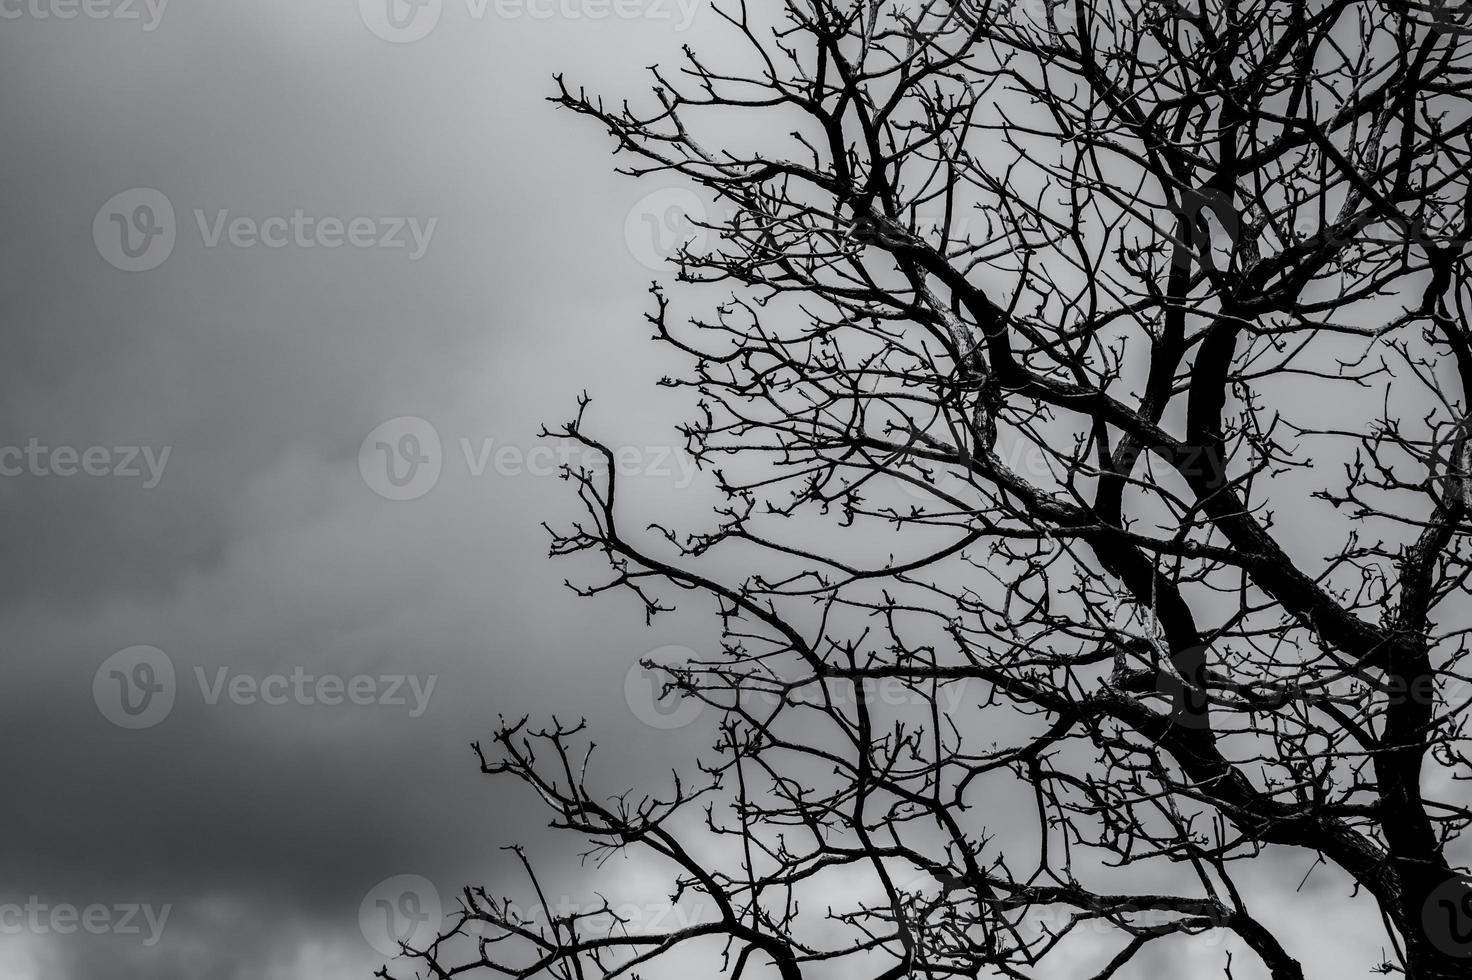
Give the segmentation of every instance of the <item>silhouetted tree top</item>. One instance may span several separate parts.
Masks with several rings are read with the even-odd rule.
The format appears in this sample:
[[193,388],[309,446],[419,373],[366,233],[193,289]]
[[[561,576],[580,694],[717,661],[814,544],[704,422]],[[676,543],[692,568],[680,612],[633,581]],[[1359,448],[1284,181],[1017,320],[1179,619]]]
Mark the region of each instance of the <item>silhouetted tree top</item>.
[[722,648],[697,661],[662,665],[671,693],[706,704],[717,743],[697,773],[656,796],[606,796],[585,759],[581,726],[505,723],[481,762],[539,792],[557,826],[593,841],[593,854],[637,850],[669,871],[669,894],[708,913],[675,929],[611,928],[607,908],[531,923],[507,900],[473,887],[440,942],[414,961],[436,978],[483,971],[518,977],[661,976],[659,963],[698,977],[1046,977],[1082,933],[1107,952],[1081,976],[1148,976],[1154,948],[1225,939],[1204,971],[1241,978],[1326,976],[1299,932],[1256,910],[1266,861],[1330,877],[1313,900],[1374,911],[1384,922],[1383,960],[1361,966],[1425,980],[1472,976],[1472,900],[1460,838],[1468,822],[1469,467],[1472,5],[1345,0],[727,3],[721,40],[654,74],[648,98],[607,103],[559,78],[557,103],[606,127],[628,172],[695,190],[675,287],[653,289],[654,339],[688,356],[688,370],[665,380],[698,406],[681,433],[709,476],[713,507],[701,527],[627,527],[610,446],[589,434],[586,413],[555,433],[607,455],[609,466],[567,471],[588,515],[552,533],[552,554],[602,556],[612,573],[577,586],[581,594],[628,590],[648,617],[682,602],[708,603],[722,624]]

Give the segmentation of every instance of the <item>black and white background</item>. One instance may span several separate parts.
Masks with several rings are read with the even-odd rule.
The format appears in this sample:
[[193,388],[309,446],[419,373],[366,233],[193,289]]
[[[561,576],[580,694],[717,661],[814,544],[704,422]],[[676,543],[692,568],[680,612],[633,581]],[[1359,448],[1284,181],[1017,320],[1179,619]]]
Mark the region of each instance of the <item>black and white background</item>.
[[[593,427],[619,447],[621,473],[638,491],[632,518],[702,513],[701,482],[675,428],[683,404],[654,385],[679,363],[646,340],[647,289],[702,202],[674,180],[634,181],[614,173],[605,134],[547,105],[556,71],[608,92],[638,91],[646,68],[686,44],[729,44],[702,0],[0,0],[0,213],[4,342],[0,376],[0,980],[343,980],[366,977],[388,958],[382,916],[427,916],[465,885],[513,878],[518,866],[502,844],[550,841],[534,799],[479,776],[470,744],[504,715],[588,717],[608,785],[658,780],[695,758],[710,720],[658,699],[638,660],[711,652],[719,627],[694,608],[646,627],[638,610],[613,596],[574,601],[562,584],[577,568],[547,561],[546,522],[576,513],[556,470],[577,448],[537,434],[593,397]],[[1373,906],[1315,903],[1318,888],[1344,892],[1344,880],[1305,862],[1263,869],[1258,916],[1313,944],[1315,977],[1374,959],[1384,940]],[[659,897],[661,882],[634,859],[602,870],[629,893]],[[552,879],[575,904],[590,891],[571,854]],[[633,910],[649,920],[679,913],[655,904]]]

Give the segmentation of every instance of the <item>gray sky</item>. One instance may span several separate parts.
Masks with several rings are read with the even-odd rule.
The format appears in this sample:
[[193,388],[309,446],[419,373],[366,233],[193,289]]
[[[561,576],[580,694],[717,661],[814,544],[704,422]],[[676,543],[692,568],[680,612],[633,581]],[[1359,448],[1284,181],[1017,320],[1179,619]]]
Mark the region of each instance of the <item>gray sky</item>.
[[[711,626],[692,619],[647,629],[627,602],[573,600],[560,586],[577,564],[548,562],[542,522],[571,514],[571,498],[533,449],[538,424],[568,418],[583,387],[597,396],[598,418],[646,464],[652,497],[680,482],[678,462],[663,455],[673,422],[645,392],[661,371],[641,320],[650,271],[629,250],[624,229],[649,187],[612,174],[604,134],[545,103],[554,69],[618,87],[690,36],[674,6],[637,19],[535,18],[524,8],[446,3],[431,35],[395,44],[372,34],[355,2],[168,3],[156,25],[144,4],[69,8],[64,1],[6,5],[0,27],[4,127],[6,356],[0,359],[0,446],[31,455],[0,455],[0,624],[8,649],[0,664],[0,780],[7,787],[0,860],[0,924],[0,979],[363,978],[384,959],[362,934],[358,906],[381,879],[416,873],[444,888],[493,879],[508,866],[500,844],[537,839],[542,815],[477,774],[468,742],[489,733],[499,711],[595,715],[617,782],[664,770],[690,747],[640,722],[618,694],[630,665],[656,647],[708,643]],[[359,448],[374,428],[401,415],[427,419],[443,441],[442,474],[415,500],[385,500],[360,473]],[[99,709],[93,682],[108,657],[141,644],[162,650],[175,671],[173,709],[149,728],[120,728]],[[104,203],[137,187],[157,190],[174,210],[174,249],[151,271],[121,272],[94,242],[94,220],[121,240]],[[407,681],[396,704],[267,704],[218,684],[304,676],[373,677],[374,697],[396,700],[383,676],[411,675],[429,695],[420,714]],[[306,242],[362,217],[360,246],[301,246],[290,223],[299,210]],[[142,912],[170,909],[156,942]],[[98,931],[64,931],[91,906]],[[107,209],[133,222],[137,193]],[[97,697],[121,695],[104,669]],[[250,226],[283,248],[251,244]],[[433,231],[415,259],[415,228]]]
[[[690,507],[688,464],[671,452],[676,404],[651,387],[673,364],[647,342],[645,290],[659,258],[647,222],[684,198],[613,174],[605,134],[546,103],[554,70],[614,94],[642,92],[642,70],[717,27],[702,0],[429,0],[415,20],[405,0],[213,1],[9,0],[0,1],[7,346],[0,376],[0,624],[8,649],[0,664],[0,783],[8,790],[0,828],[0,980],[336,980],[366,977],[382,960],[370,926],[385,880],[408,874],[432,881],[447,905],[460,884],[501,881],[513,867],[500,845],[544,839],[538,809],[477,773],[468,742],[489,733],[499,713],[590,717],[603,751],[603,785],[640,784],[690,760],[701,741],[640,700],[636,660],[668,646],[709,652],[715,625],[692,613],[644,627],[638,610],[620,598],[574,601],[560,583],[599,566],[547,561],[543,522],[574,513],[535,431],[570,417],[580,390],[594,394],[593,428],[625,448],[649,515]],[[1369,914],[1343,924],[1341,952],[1362,964],[1380,940]],[[1297,902],[1344,884],[1321,867]],[[405,460],[424,452],[439,466],[413,472]],[[648,869],[619,870],[634,892]],[[1277,870],[1296,882],[1312,862]],[[1308,963],[1321,976],[1334,950]],[[1309,915],[1302,936],[1324,931]]]

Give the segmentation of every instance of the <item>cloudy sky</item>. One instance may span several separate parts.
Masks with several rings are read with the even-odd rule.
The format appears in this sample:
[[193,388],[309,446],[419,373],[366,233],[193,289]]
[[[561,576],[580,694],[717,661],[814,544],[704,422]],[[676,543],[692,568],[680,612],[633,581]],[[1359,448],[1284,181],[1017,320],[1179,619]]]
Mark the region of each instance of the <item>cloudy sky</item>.
[[[542,840],[542,814],[529,801],[478,775],[469,745],[504,715],[588,715],[603,747],[604,785],[635,784],[687,763],[699,742],[653,705],[636,660],[710,649],[714,625],[692,614],[645,625],[627,600],[573,600],[561,582],[597,566],[547,562],[544,522],[574,513],[539,425],[569,419],[583,390],[593,395],[592,429],[619,446],[649,510],[690,505],[688,462],[670,450],[678,417],[651,384],[672,366],[646,340],[646,285],[661,272],[661,221],[684,200],[674,185],[615,176],[605,134],[546,103],[556,70],[609,92],[639,92],[643,69],[713,32],[704,0],[320,0],[2,0],[0,10],[6,347],[0,366],[0,624],[8,654],[0,659],[0,828],[0,980],[337,980],[367,977],[384,959],[376,912],[410,880],[449,903],[461,884],[504,881],[514,869],[501,844]],[[1342,923],[1340,950],[1362,964],[1380,939],[1371,916]],[[1321,868],[1305,892],[1343,885]],[[1312,861],[1278,870],[1296,882]]]
[[[417,23],[356,2],[22,2],[0,9],[7,339],[0,389],[0,624],[8,649],[0,667],[0,781],[6,788],[0,862],[0,979],[361,979],[383,961],[358,915],[380,881],[409,873],[451,891],[506,872],[505,843],[537,840],[542,816],[477,773],[469,742],[488,733],[500,712],[593,716],[620,782],[678,763],[689,746],[640,720],[620,694],[631,665],[657,647],[709,644],[709,623],[668,621],[649,631],[628,602],[575,601],[560,585],[577,563],[548,563],[542,522],[573,512],[537,426],[569,418],[582,389],[655,499],[685,482],[681,461],[667,454],[675,418],[646,392],[664,368],[644,341],[645,290],[659,256],[640,199],[662,187],[613,175],[604,134],[544,102],[557,69],[596,84],[621,87],[703,29],[674,3],[646,3],[642,17],[598,18],[599,9],[432,3]],[[425,429],[440,441],[437,470],[395,487],[378,442],[396,452]]]

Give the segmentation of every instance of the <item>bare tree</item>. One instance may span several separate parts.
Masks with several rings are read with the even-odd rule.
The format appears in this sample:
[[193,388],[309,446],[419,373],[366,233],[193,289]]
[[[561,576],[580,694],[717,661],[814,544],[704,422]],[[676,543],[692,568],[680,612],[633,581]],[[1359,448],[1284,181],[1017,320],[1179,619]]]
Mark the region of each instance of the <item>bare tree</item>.
[[1036,977],[1078,933],[1118,932],[1093,977],[1131,976],[1158,943],[1227,936],[1224,975],[1301,979],[1307,955],[1247,901],[1268,862],[1321,865],[1343,903],[1371,903],[1385,925],[1381,971],[1426,980],[1472,976],[1472,898],[1457,842],[1468,822],[1469,457],[1472,19],[1458,0],[966,0],[789,0],[721,7],[730,44],[655,75],[648,105],[610,104],[560,80],[558,103],[605,126],[637,172],[688,182],[708,204],[677,257],[680,291],[652,290],[655,339],[689,356],[690,371],[666,381],[699,404],[682,433],[721,498],[708,527],[625,527],[611,451],[577,420],[557,432],[607,456],[610,466],[568,470],[588,516],[553,533],[553,555],[601,554],[612,572],[577,591],[628,590],[651,618],[679,601],[710,601],[725,636],[719,655],[666,666],[670,689],[719,713],[717,744],[697,775],[659,796],[611,796],[591,778],[581,726],[504,724],[482,769],[528,783],[550,807],[554,826],[590,840],[594,856],[638,848],[667,865],[674,901],[696,900],[712,914],[674,929],[636,929],[603,906],[536,922],[484,888],[470,888],[435,946],[410,952],[428,976],[633,977],[674,956],[701,977]]

